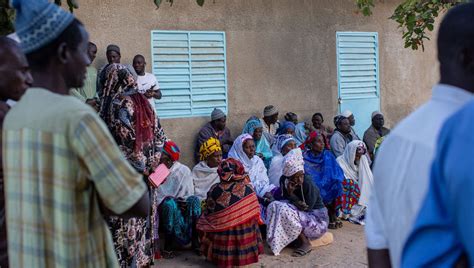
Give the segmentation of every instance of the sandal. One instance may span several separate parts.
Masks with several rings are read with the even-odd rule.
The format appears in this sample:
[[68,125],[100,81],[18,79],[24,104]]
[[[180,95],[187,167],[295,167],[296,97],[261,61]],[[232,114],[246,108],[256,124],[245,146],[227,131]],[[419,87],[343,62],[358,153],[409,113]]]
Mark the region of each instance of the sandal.
[[343,223],[339,218],[337,221],[336,219],[335,225],[336,223],[336,228],[342,228],[343,227]]
[[311,247],[306,250],[304,249],[297,249],[293,252],[292,257],[301,257],[305,256],[311,252],[312,251]]
[[172,251],[167,251],[163,250],[162,253],[162,257],[165,259],[172,259],[176,257],[175,253]]
[[337,229],[338,227],[337,222],[330,222],[328,226],[329,229]]

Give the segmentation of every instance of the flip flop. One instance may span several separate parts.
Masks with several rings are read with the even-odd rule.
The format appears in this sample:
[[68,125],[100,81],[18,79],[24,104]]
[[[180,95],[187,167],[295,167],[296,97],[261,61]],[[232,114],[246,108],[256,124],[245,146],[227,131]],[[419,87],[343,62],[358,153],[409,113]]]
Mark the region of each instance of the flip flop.
[[311,252],[313,250],[310,248],[306,250],[302,249],[297,249],[293,252],[292,257],[301,257],[305,256]]

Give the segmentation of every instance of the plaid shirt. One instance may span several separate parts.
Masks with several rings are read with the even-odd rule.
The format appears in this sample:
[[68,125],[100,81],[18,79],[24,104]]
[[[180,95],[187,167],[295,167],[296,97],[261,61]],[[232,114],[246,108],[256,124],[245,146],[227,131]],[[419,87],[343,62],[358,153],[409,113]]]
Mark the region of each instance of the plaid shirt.
[[117,267],[118,263],[114,250],[111,235],[100,211],[99,202],[116,213],[121,214],[133,206],[147,190],[142,178],[127,162],[119,150],[104,124],[91,108],[71,96],[63,96],[38,88],[28,90],[19,102],[8,113],[4,122],[3,137],[3,151],[8,239],[8,250],[10,267]]

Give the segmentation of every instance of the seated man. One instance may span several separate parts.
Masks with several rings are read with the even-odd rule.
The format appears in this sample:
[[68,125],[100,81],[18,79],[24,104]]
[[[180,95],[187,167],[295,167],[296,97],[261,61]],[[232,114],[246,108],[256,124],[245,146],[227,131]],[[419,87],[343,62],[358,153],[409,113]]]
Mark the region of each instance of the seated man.
[[345,148],[347,144],[354,140],[359,140],[358,137],[352,134],[352,129],[350,124],[350,120],[342,115],[339,115],[334,118],[334,123],[336,128],[330,140],[331,149],[336,157],[341,156],[344,152]]
[[273,144],[275,136],[277,131],[280,126],[280,122],[278,120],[279,113],[277,108],[273,105],[269,105],[264,108],[263,116],[260,120],[262,124],[263,130],[263,134],[264,136],[270,144]]
[[226,126],[226,115],[222,110],[215,108],[211,114],[211,121],[204,125],[200,130],[198,134],[196,147],[195,150],[195,158],[196,162],[199,162],[199,151],[202,144],[212,137],[218,139],[221,145],[223,156],[223,158],[227,158],[227,155],[233,143],[231,136],[230,130]]
[[354,129],[354,127],[356,122],[354,114],[349,110],[347,110],[340,114],[349,119],[350,124],[351,128],[351,134],[355,140],[361,140],[357,134],[356,133]]
[[390,130],[389,129],[384,127],[384,118],[383,114],[377,111],[376,111],[372,113],[372,125],[365,131],[363,139],[368,149],[368,151],[373,161],[374,157],[374,153],[375,145],[378,139],[385,136],[389,134]]
[[186,246],[192,241],[193,248],[199,252],[199,244],[195,229],[196,221],[201,213],[201,208],[199,199],[194,196],[193,179],[190,169],[186,166],[178,162],[180,155],[180,151],[177,145],[171,141],[165,142],[161,157],[160,163],[165,165],[170,169],[170,173],[166,179],[156,190],[155,197],[160,205],[160,229],[165,231],[163,258],[171,258],[175,257],[172,251],[173,240],[178,242],[182,246]]
[[200,152],[200,157],[201,161],[192,169],[194,184],[194,192],[197,197],[201,200],[206,200],[208,192],[212,186],[220,181],[219,176],[217,172],[218,165],[222,160],[222,151],[219,140],[212,137],[201,145]]

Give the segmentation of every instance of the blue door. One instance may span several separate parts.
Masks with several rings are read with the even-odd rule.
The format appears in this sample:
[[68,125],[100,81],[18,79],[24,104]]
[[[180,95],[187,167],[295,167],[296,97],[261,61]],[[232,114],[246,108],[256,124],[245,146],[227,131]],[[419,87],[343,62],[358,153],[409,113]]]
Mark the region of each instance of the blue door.
[[356,119],[355,129],[358,135],[362,138],[364,132],[371,124],[371,112],[380,110],[380,100],[378,50],[378,34],[375,32],[337,32],[336,40],[337,44],[338,91],[339,103],[339,111],[342,112],[346,110],[352,111]]

